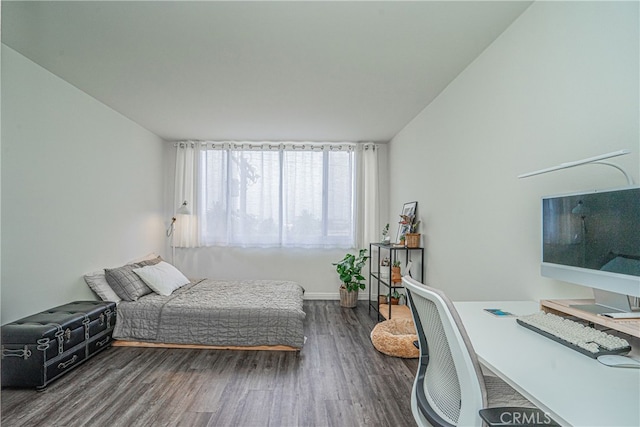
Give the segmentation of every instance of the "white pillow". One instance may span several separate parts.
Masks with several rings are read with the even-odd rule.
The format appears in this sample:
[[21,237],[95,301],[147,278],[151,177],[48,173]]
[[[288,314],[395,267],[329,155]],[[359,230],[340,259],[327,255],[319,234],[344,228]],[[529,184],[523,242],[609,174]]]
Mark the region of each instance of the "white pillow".
[[98,271],[100,272],[91,273],[84,276],[85,281],[92,290],[104,301],[113,301],[117,303],[121,301],[121,299],[110,286],[107,281],[105,275],[105,271]]
[[168,296],[175,290],[191,282],[176,268],[167,262],[162,261],[157,264],[134,269],[133,270],[153,291],[161,295]]

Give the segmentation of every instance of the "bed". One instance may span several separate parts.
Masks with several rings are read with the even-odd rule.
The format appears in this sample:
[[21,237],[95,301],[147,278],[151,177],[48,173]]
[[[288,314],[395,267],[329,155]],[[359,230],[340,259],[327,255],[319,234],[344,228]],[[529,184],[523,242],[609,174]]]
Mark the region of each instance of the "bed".
[[[141,262],[128,264],[117,269],[129,271],[126,282],[129,293],[125,292],[114,283],[110,274],[114,269],[105,269],[106,276],[100,277],[100,272],[85,276],[87,283],[101,299],[117,301],[117,318],[113,336],[115,345],[126,346],[252,349],[300,350],[304,344],[303,324],[305,316],[303,309],[303,288],[295,282],[271,280],[241,280],[235,281],[210,279],[190,280],[184,278],[175,288],[152,290],[146,279],[141,286],[138,275],[145,264]],[[102,289],[95,287],[100,280]],[[112,293],[103,287],[106,283]]]

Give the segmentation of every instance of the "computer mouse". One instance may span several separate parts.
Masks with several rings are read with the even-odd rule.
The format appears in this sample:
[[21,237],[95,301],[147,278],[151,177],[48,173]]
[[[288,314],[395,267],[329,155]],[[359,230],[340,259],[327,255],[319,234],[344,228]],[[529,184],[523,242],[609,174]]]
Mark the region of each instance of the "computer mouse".
[[640,361],[631,358],[626,356],[618,355],[602,355],[597,357],[597,360],[601,363],[608,366],[626,368],[640,368]]

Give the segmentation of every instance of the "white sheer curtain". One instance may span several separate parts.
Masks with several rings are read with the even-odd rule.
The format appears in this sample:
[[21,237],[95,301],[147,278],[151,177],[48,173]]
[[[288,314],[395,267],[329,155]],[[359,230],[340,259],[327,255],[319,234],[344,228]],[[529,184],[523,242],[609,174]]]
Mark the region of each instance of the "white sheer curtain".
[[358,208],[359,227],[358,228],[358,248],[368,248],[369,243],[380,241],[381,231],[379,209],[379,193],[378,148],[376,144],[371,143],[359,144],[358,157],[358,176],[357,180]]
[[198,190],[200,178],[200,157],[202,156],[203,146],[196,142],[185,142],[177,145],[176,157],[174,201],[173,205],[177,208],[186,200],[190,215],[174,215],[177,219],[175,226],[176,227],[172,237],[172,246],[177,247],[196,247],[203,246],[200,234],[200,229],[198,221],[201,216],[199,212],[201,204],[198,196]]
[[284,247],[368,247],[368,242],[379,240],[377,155],[376,144],[265,143],[211,142],[188,141],[177,144],[174,205],[179,206],[186,200],[193,214],[177,220],[173,245],[178,247],[221,246]]

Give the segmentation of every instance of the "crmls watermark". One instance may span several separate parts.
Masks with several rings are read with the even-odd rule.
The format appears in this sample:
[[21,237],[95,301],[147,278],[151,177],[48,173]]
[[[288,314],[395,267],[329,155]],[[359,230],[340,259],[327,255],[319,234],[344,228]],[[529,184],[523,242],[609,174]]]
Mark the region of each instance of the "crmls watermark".
[[524,411],[507,411],[500,414],[500,423],[507,425],[536,426],[547,425],[552,424],[552,420],[547,413]]

